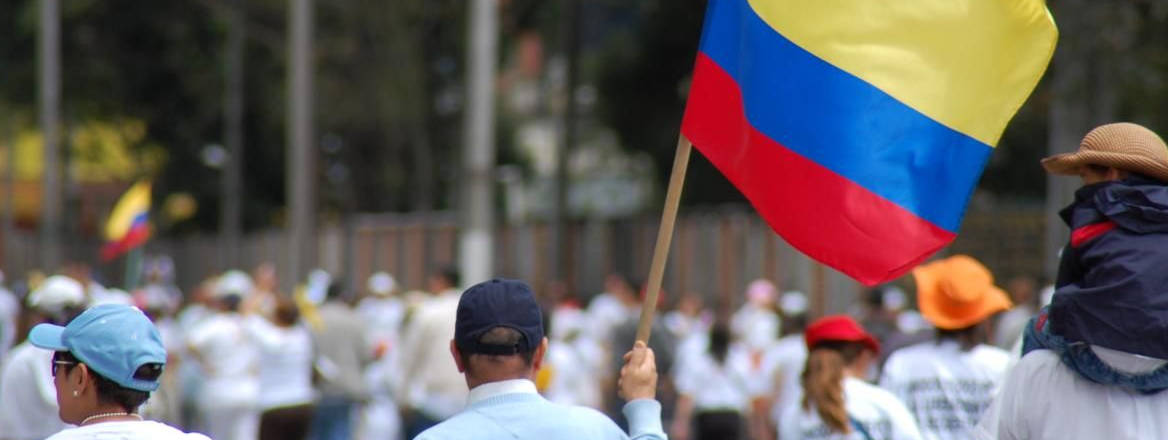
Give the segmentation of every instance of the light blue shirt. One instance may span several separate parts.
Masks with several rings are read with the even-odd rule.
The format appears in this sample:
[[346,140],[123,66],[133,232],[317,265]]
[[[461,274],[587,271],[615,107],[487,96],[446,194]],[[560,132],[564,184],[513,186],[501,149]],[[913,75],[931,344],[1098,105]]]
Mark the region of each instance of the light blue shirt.
[[534,382],[524,379],[485,383],[469,391],[467,407],[460,413],[420,434],[415,440],[494,439],[540,439],[573,440],[577,439],[652,440],[663,440],[667,438],[662,427],[660,405],[656,400],[640,399],[626,403],[623,412],[629,422],[629,434],[624,433],[611,419],[594,409],[553,403],[538,395]]

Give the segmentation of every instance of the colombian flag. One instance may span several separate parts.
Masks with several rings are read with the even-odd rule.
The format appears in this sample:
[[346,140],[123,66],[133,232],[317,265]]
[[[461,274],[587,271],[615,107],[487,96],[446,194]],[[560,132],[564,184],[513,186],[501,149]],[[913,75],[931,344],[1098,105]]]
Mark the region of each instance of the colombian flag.
[[1054,51],[1057,30],[1043,0],[710,0],[682,128],[682,134],[743,192],[771,227],[800,251],[869,285],[897,278],[955,239],[967,202],[1002,131],[1040,79]]
[[101,250],[101,258],[106,261],[111,260],[128,251],[145,243],[150,236],[151,232],[148,217],[151,201],[151,184],[147,181],[139,181],[122,195],[110,215],[105,232],[107,243]]

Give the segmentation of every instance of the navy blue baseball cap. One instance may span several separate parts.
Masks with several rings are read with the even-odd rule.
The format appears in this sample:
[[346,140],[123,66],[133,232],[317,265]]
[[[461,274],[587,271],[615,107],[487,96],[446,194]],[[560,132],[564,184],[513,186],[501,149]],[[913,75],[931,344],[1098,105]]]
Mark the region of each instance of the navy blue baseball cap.
[[64,327],[50,324],[39,324],[32,329],[29,335],[30,342],[37,347],[55,351],[67,351],[101,376],[129,389],[148,392],[156,390],[159,385],[158,380],[146,380],[133,377],[138,369],[148,363],[165,364],[167,355],[157,328],[141,310],[131,306],[119,304],[104,304],[88,309]]
[[[463,293],[458,304],[455,328],[455,345],[465,354],[508,355],[531,352],[542,343],[544,335],[541,310],[530,287],[522,281],[505,279],[493,279],[472,286]],[[490,344],[484,344],[479,341],[484,334],[497,327],[506,327],[518,331],[523,337],[513,346]]]

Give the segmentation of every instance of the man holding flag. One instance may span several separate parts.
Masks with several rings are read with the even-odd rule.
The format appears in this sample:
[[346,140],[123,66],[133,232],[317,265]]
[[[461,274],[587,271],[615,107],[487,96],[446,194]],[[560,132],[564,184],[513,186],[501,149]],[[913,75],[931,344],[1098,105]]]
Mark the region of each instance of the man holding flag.
[[[649,276],[646,303],[656,302],[692,142],[746,197],[773,229],[795,248],[869,286],[896,279],[954,240],[967,203],[1002,131],[1038,82],[1052,57],[1058,32],[1043,0],[924,0],[908,2],[876,2],[861,0],[780,1],[776,0],[710,0]],[[637,339],[647,340],[653,309],[644,307]]]

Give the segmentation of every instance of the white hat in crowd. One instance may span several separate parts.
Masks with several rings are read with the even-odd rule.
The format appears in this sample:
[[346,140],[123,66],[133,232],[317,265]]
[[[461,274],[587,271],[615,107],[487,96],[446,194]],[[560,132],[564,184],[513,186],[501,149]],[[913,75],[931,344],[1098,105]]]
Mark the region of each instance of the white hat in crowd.
[[396,280],[388,273],[382,271],[378,271],[370,276],[367,283],[367,288],[370,293],[380,296],[387,296],[393,293],[396,289]]
[[91,290],[90,307],[107,304],[133,305],[133,300],[130,294],[122,289],[98,287]]
[[47,278],[33,291],[29,295],[27,299],[29,306],[39,311],[54,314],[61,313],[67,308],[84,306],[86,299],[84,288],[79,282],[69,277],[61,275],[55,275]]
[[785,316],[796,316],[801,315],[807,312],[809,303],[805,294],[800,291],[792,290],[784,293],[781,297],[779,303],[780,309]]
[[219,277],[216,283],[214,291],[214,296],[220,298],[232,295],[236,295],[242,298],[249,296],[254,289],[254,285],[250,276],[244,272],[239,270],[229,270]]

